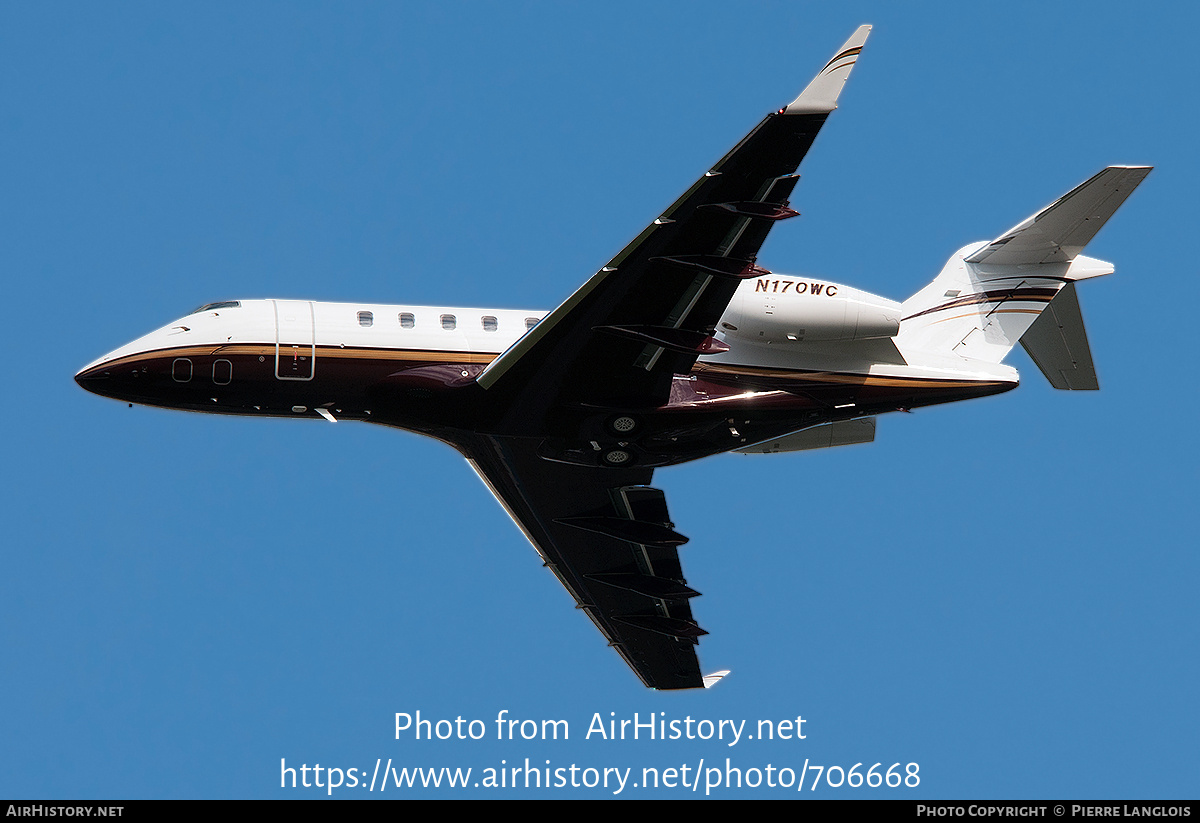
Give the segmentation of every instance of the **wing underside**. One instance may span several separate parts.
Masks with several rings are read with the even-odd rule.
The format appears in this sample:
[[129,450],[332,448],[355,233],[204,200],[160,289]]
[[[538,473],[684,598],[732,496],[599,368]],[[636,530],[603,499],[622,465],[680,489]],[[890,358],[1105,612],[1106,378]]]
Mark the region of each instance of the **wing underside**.
[[484,371],[477,380],[505,411],[496,428],[512,435],[539,432],[554,409],[583,403],[631,408],[653,407],[667,400],[673,375],[687,372],[698,356],[718,350],[711,336],[741,280],[763,274],[756,257],[773,225],[798,214],[787,205],[798,180],[797,169],[836,103],[836,98],[871,27],[863,25],[793,103],[769,115],[594,276]]
[[480,437],[474,443],[460,446],[474,468],[538,551],[539,555],[613,647],[647,686],[661,690],[703,687],[696,651],[697,638],[705,633],[694,621],[688,600],[699,593],[685,585],[677,548],[686,539],[674,532],[662,492],[648,486],[652,472],[648,469],[600,469],[546,461],[537,455],[536,439]]

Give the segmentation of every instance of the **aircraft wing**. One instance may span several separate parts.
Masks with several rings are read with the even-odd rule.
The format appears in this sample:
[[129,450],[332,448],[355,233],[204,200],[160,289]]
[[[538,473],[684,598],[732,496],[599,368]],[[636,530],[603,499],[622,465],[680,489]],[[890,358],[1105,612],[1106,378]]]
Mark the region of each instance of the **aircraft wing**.
[[704,687],[695,649],[699,636],[707,633],[695,623],[687,600],[698,594],[684,583],[677,547],[687,540],[672,529],[663,493],[646,485],[651,480],[652,469],[602,469],[546,461],[537,455],[536,439],[481,437],[469,445],[459,444],[474,468],[535,547],[542,558],[613,647],[647,686],[661,690]]
[[580,289],[486,368],[476,381],[506,414],[496,425],[505,432],[534,434],[545,430],[546,418],[557,408],[585,405],[628,409],[654,407],[667,400],[673,375],[687,372],[698,355],[723,350],[711,337],[741,279],[763,274],[755,259],[772,225],[797,213],[788,208],[788,199],[799,178],[795,172],[827,118],[871,28],[862,25],[792,104],[769,115]]
[[[684,583],[677,547],[685,540],[672,529],[663,492],[648,486],[653,470],[624,462],[636,459],[621,449],[601,450],[594,420],[613,413],[607,439],[621,445],[619,420],[637,426],[636,417],[620,414],[653,409],[668,401],[674,375],[688,372],[699,355],[725,350],[712,336],[741,279],[763,275],[755,259],[772,225],[797,213],[787,207],[800,164],[832,109],[871,27],[860,27],[794,102],[767,117],[594,276],[477,376],[484,422],[477,435],[458,446],[573,597],[646,685],[664,690],[705,686],[694,649],[703,633],[692,617],[688,599],[697,594]],[[579,458],[566,462],[545,448],[556,439]]]

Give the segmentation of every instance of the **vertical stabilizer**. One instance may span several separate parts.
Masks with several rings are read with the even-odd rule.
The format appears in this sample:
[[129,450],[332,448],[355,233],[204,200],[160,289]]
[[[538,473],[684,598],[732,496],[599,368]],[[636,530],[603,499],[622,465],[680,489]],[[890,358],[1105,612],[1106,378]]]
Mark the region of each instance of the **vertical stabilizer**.
[[1079,253],[1149,172],[1149,166],[1107,168],[994,241],[968,245],[953,255],[935,280],[903,304],[901,328],[895,342],[902,352],[925,353],[999,363],[1020,340],[1051,383],[1058,388],[1086,389],[1098,387],[1073,282],[1111,273],[1114,266]]

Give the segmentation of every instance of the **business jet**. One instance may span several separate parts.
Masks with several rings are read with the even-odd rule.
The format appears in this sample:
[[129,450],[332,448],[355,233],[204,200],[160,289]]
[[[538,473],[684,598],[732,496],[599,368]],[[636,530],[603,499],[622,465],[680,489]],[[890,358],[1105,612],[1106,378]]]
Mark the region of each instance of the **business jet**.
[[659,690],[710,686],[727,672],[702,675],[695,648],[704,632],[694,618],[677,548],[688,540],[674,529],[663,492],[649,485],[655,469],[726,452],[780,453],[871,442],[878,414],[1002,393],[1018,386],[1018,372],[1001,361],[1019,341],[1054,388],[1098,389],[1075,284],[1115,271],[1112,265],[1080,253],[1151,169],[1145,166],[1110,166],[998,238],[958,249],[931,283],[901,303],[825,279],[778,274],[759,265],[758,253],[772,226],[798,215],[789,205],[798,167],[833,109],[871,29],[862,25],[794,101],[767,117],[559,307],[547,312],[256,299],[213,302],[98,359],[75,376],[87,391],[137,404],[222,414],[365,421],[422,433],[446,442],[462,453],[567,590],[645,685]]

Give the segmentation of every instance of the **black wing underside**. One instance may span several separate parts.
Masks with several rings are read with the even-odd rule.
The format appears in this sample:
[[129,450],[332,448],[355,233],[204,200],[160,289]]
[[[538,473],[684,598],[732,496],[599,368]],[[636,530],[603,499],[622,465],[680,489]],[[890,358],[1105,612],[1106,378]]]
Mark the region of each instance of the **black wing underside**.
[[757,254],[773,224],[795,214],[787,205],[798,178],[794,173],[828,115],[772,113],[577,292],[493,364],[478,381],[507,409],[497,426],[505,432],[531,434],[541,430],[556,408],[583,403],[630,408],[654,407],[666,401],[674,374],[687,373],[698,356],[711,350],[709,339],[741,280],[762,272],[756,266]]
[[651,469],[596,469],[546,461],[537,455],[535,439],[481,437],[461,449],[524,532],[543,559],[613,647],[647,686],[659,689],[697,688],[703,685],[695,648],[702,631],[694,622],[688,599],[696,595],[683,578],[677,547],[682,538],[673,531],[662,492],[649,487]]
[[799,177],[795,173],[832,109],[870,28],[862,26],[793,103],[768,116],[592,278],[493,363],[476,380],[483,387],[484,429],[470,441],[457,443],[569,592],[646,685],[663,690],[704,686],[694,648],[703,632],[694,621],[688,599],[696,595],[684,582],[676,546],[685,540],[672,530],[663,493],[649,487],[652,469],[553,462],[541,447],[547,435],[585,441],[580,410],[647,411],[667,403],[674,375],[689,373],[698,356],[724,349],[712,336],[741,280],[762,274],[756,257],[772,226],[796,213],[787,204]]

